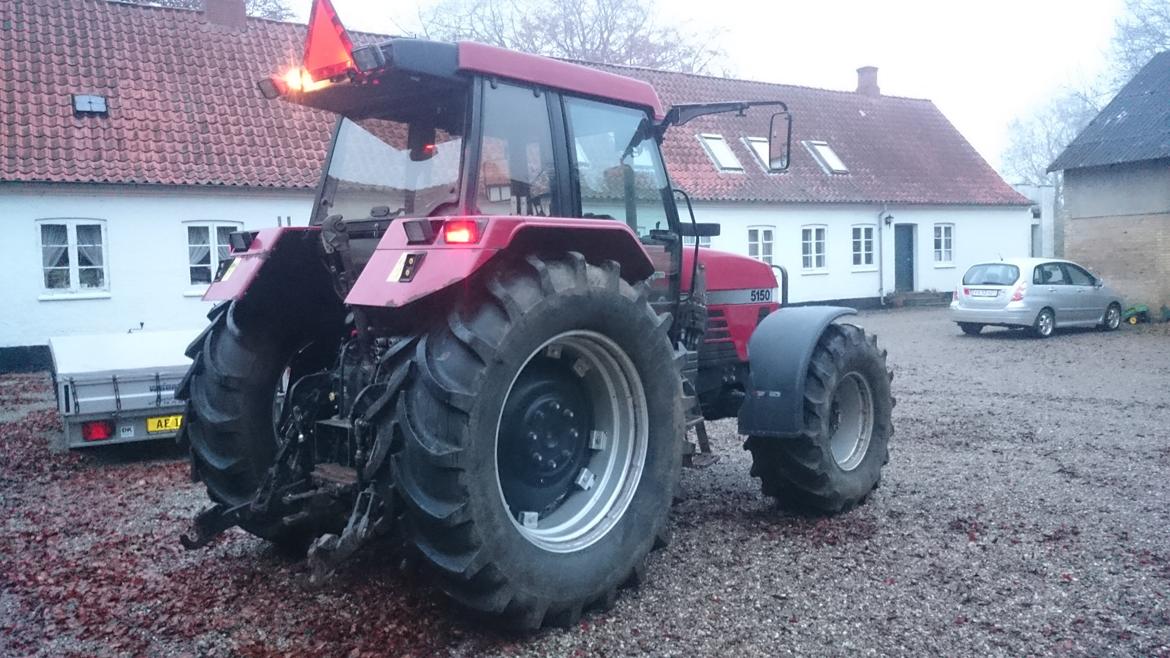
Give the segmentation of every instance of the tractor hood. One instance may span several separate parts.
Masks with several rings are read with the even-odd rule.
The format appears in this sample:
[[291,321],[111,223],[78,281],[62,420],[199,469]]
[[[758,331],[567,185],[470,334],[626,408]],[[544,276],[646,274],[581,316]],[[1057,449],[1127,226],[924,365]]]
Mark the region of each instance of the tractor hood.
[[[775,290],[778,286],[773,267],[759,260],[742,255],[700,247],[698,251],[699,264],[704,268],[707,288],[710,303],[747,303],[757,301],[779,301],[779,296]],[[691,277],[696,250],[692,246],[684,249],[683,258],[682,289],[686,290],[690,288]],[[750,291],[765,290],[774,291],[768,300],[750,299]],[[732,300],[727,294],[743,292],[748,296],[741,302]],[[712,296],[711,293],[725,293]],[[721,302],[721,298],[729,298]]]

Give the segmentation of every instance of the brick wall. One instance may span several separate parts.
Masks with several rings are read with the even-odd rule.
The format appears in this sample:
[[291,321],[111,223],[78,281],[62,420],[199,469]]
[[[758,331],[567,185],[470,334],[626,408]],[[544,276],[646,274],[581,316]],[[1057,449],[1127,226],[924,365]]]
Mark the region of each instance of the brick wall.
[[1166,213],[1073,219],[1065,220],[1065,257],[1091,268],[1124,296],[1127,304],[1146,303],[1156,315],[1162,305],[1170,306],[1170,212]]

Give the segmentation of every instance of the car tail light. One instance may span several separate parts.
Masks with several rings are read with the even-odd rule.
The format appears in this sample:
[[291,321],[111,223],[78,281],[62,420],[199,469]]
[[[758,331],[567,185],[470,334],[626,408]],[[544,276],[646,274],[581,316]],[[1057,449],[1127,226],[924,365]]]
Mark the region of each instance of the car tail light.
[[478,242],[480,238],[480,229],[478,223],[474,220],[450,220],[444,223],[443,230],[444,241],[449,244],[472,244]]
[[110,439],[113,435],[114,425],[112,421],[106,420],[95,420],[82,423],[82,438],[86,441],[98,441]]
[[1011,298],[1011,301],[1015,302],[1018,301],[1022,301],[1027,289],[1026,283],[1020,283],[1015,289]]

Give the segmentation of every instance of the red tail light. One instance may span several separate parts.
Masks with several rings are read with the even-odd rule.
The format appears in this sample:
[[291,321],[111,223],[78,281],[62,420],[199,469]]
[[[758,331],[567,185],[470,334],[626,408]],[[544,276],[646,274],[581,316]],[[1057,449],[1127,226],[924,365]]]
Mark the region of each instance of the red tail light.
[[114,426],[113,422],[108,420],[96,420],[82,423],[82,438],[86,441],[98,441],[110,439],[113,436]]
[[444,241],[449,244],[472,244],[478,242],[480,238],[480,231],[478,223],[473,220],[449,220],[444,224],[443,229]]
[[1026,293],[1026,283],[1020,283],[1016,288],[1010,300],[1014,302],[1018,301],[1022,301],[1025,293]]

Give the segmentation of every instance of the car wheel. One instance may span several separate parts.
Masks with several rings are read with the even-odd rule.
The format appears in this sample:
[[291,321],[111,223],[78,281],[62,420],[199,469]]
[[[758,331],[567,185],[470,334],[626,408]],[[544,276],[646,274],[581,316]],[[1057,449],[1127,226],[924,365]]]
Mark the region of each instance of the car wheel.
[[964,334],[975,336],[974,335],[979,335],[985,325],[976,323],[959,322],[958,325]]
[[1121,309],[1118,304],[1114,303],[1109,305],[1105,313],[1102,325],[1102,329],[1106,331],[1114,331],[1118,329],[1121,323]]
[[1046,338],[1052,335],[1056,326],[1054,313],[1051,309],[1045,308],[1040,311],[1037,316],[1031,329],[1033,336],[1040,338]]

